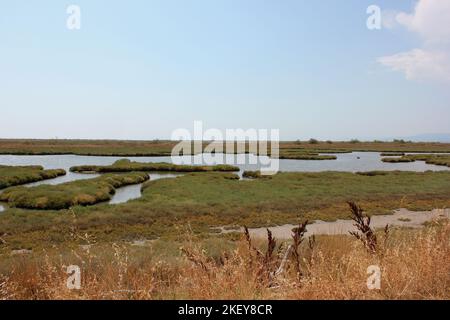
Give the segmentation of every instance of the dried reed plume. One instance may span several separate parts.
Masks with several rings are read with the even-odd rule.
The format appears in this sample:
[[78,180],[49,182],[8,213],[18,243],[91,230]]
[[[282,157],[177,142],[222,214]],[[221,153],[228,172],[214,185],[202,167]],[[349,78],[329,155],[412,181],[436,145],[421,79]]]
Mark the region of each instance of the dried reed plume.
[[[362,242],[364,246],[369,252],[374,254],[381,251],[380,250],[377,239],[377,235],[370,225],[371,220],[370,216],[365,215],[362,208],[353,202],[349,201],[348,204],[352,213],[351,218],[355,222],[354,226],[356,227],[358,231],[350,231],[349,233]],[[389,227],[387,224],[384,229],[385,239],[385,243],[388,237],[389,231]]]

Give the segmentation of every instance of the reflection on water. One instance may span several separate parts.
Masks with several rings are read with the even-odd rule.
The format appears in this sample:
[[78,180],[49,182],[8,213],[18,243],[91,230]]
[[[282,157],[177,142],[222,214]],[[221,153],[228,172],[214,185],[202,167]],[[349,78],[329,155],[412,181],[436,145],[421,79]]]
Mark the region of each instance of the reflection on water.
[[[130,200],[140,198],[141,196],[141,190],[142,184],[133,185],[122,187],[123,188],[118,188],[112,198],[109,202],[111,204],[115,204],[124,203]],[[159,180],[157,179],[173,178],[181,175],[179,174],[166,174],[156,173],[152,173],[148,175],[150,176],[150,181]]]

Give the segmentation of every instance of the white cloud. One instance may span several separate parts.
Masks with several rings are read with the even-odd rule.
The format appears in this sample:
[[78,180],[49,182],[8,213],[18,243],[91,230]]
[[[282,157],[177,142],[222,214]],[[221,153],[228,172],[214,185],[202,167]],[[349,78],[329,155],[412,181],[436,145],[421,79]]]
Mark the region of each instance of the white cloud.
[[450,40],[450,0],[419,0],[413,13],[409,14],[403,12],[397,13],[396,20],[399,24],[404,26],[411,31],[416,32],[422,36],[425,41],[439,43],[448,43]]
[[378,62],[385,66],[389,67],[393,70],[403,72],[407,80],[435,80],[450,81],[450,61],[449,56],[446,52],[430,51],[426,51],[422,49],[413,49],[413,50],[379,58]]
[[450,0],[418,0],[413,13],[398,12],[393,15],[393,11],[387,11],[384,16],[387,20],[382,24],[389,29],[400,25],[404,27],[408,30],[417,34],[422,38],[423,42],[422,48],[418,48],[405,52],[379,58],[378,62],[385,66],[389,67],[393,70],[403,72],[408,80],[417,80],[450,81]]

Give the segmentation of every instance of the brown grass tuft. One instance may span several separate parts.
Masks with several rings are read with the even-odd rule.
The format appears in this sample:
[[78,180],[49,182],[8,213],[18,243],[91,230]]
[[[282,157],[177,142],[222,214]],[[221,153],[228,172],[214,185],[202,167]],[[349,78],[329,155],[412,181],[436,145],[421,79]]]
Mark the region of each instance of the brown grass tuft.
[[[446,220],[432,223],[420,230],[400,229],[390,229],[389,241],[383,249],[382,256],[373,253],[360,245],[361,239],[348,236],[322,236],[304,241],[306,222],[294,229],[292,242],[278,244],[269,230],[265,242],[251,238],[247,229],[242,240],[235,243],[232,249],[222,253],[219,258],[213,258],[204,247],[201,239],[192,239],[183,244],[181,257],[164,258],[153,254],[152,247],[142,248],[139,255],[130,246],[119,244],[96,248],[95,244],[85,249],[77,248],[68,253],[44,251],[37,255],[15,256],[0,262],[0,299],[229,299],[450,299],[450,223]],[[78,264],[82,271],[82,286],[80,290],[70,290],[66,288],[66,265]],[[367,288],[367,267],[377,265],[381,270],[381,290],[371,290]],[[364,226],[368,226],[368,220],[364,219]]]

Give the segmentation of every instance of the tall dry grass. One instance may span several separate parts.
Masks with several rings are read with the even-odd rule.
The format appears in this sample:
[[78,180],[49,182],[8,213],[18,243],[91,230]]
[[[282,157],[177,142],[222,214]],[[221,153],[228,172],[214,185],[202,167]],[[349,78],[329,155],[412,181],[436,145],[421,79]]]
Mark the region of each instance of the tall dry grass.
[[[191,238],[180,248],[183,253],[177,260],[160,260],[150,252],[139,260],[130,255],[129,247],[113,244],[109,251],[103,250],[102,254],[94,253],[88,248],[73,251],[70,258],[51,254],[44,254],[38,259],[23,257],[11,260],[6,272],[0,275],[0,298],[5,299],[201,299],[450,299],[450,225],[448,221],[441,221],[420,230],[391,230],[387,241],[379,241],[376,252],[367,249],[362,241],[350,236],[321,236],[316,239],[305,239],[302,225],[294,231],[294,241],[287,243],[278,243],[269,232],[267,241],[251,239],[248,233],[236,244],[235,248],[214,259],[202,248],[202,243]],[[66,268],[69,262],[79,264],[82,270],[81,290],[69,290],[66,286],[67,277]],[[371,265],[378,265],[381,269],[381,289],[368,290],[367,285],[367,268]],[[378,232],[379,240],[386,235],[382,232]]]

